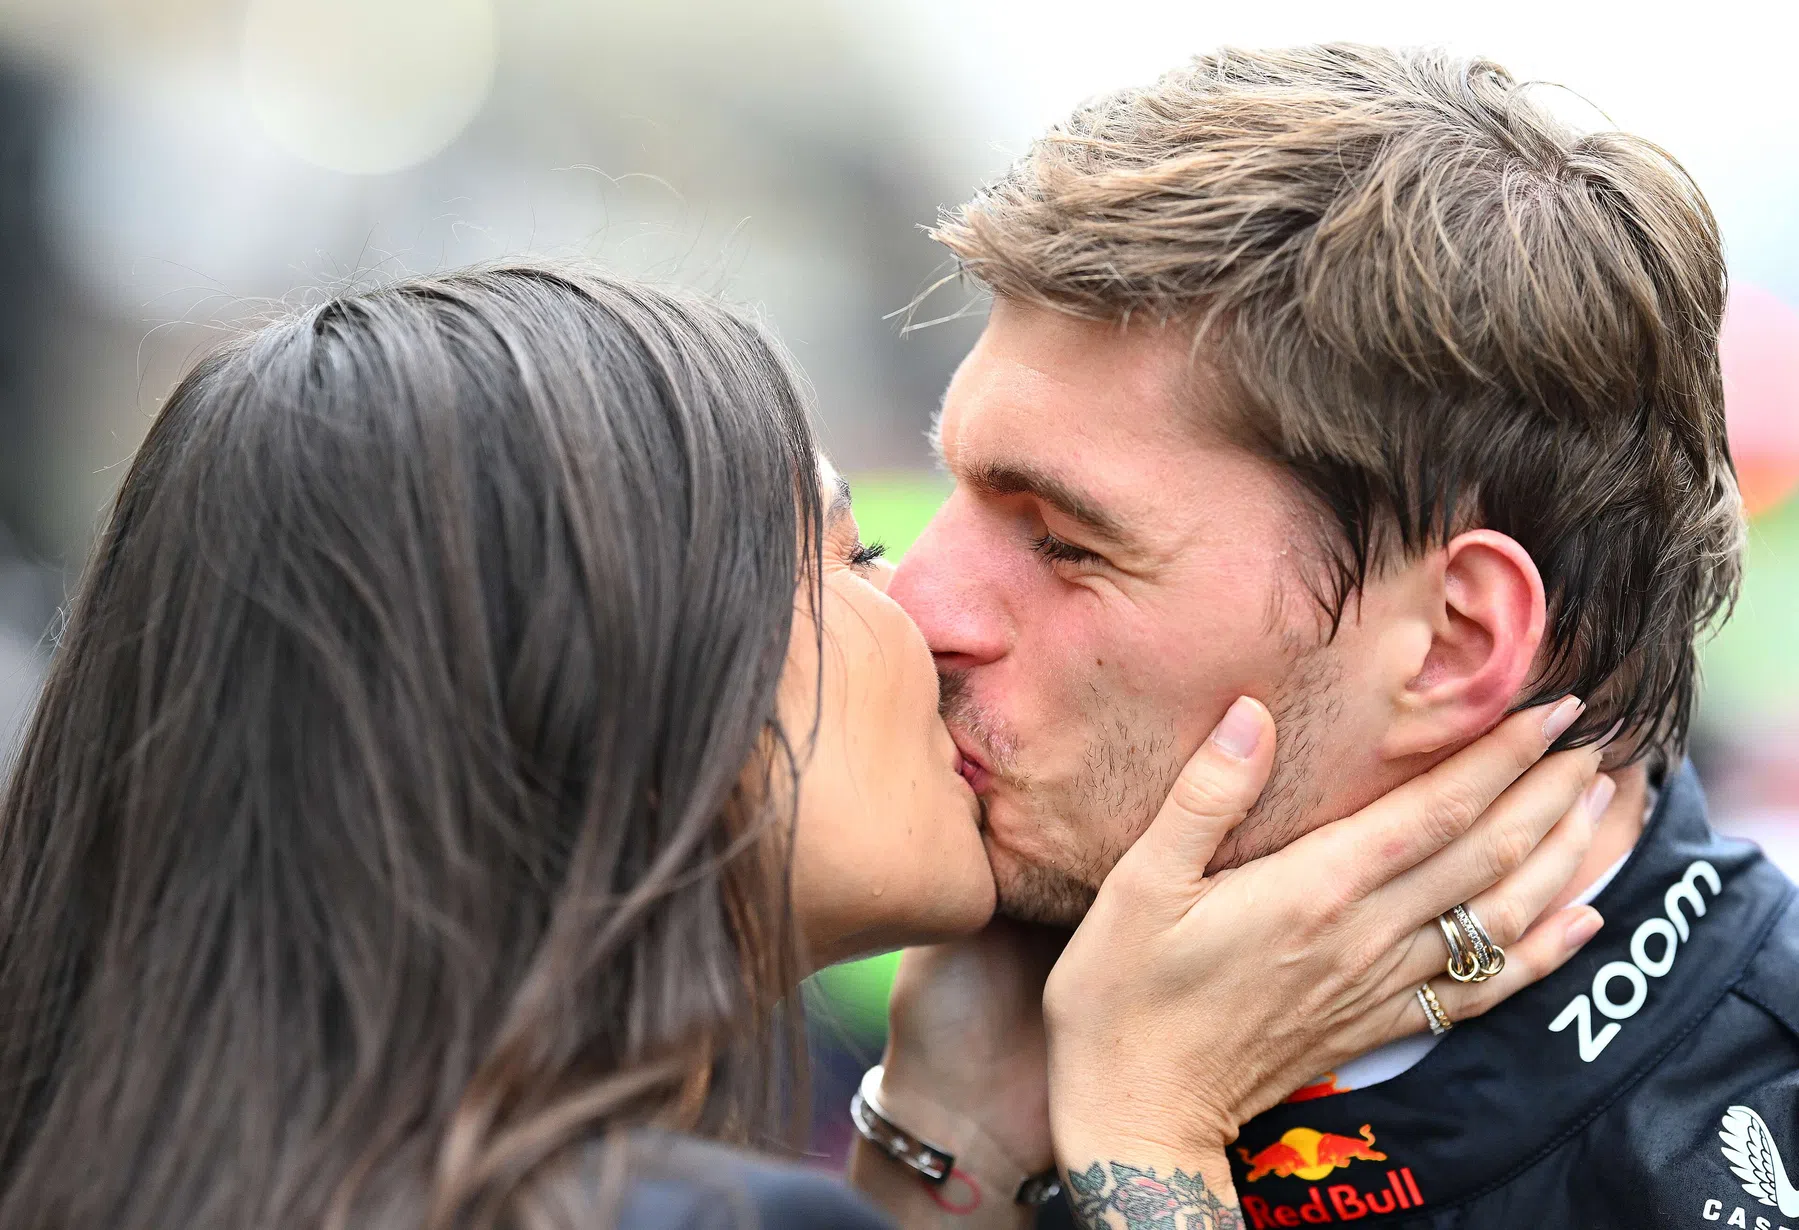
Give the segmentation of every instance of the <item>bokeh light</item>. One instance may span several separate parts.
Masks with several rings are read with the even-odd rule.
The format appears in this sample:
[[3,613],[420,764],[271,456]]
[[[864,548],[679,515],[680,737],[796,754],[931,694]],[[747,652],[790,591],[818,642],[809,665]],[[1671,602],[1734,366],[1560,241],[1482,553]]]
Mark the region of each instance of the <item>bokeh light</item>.
[[1752,517],[1780,505],[1799,485],[1799,311],[1758,285],[1739,281],[1731,287],[1720,343],[1730,441],[1745,504]]
[[422,162],[453,142],[480,109],[492,84],[495,67],[494,17],[487,0],[251,0],[244,29],[243,64],[245,86],[252,108],[270,136],[297,156],[331,170],[367,174],[393,172]]

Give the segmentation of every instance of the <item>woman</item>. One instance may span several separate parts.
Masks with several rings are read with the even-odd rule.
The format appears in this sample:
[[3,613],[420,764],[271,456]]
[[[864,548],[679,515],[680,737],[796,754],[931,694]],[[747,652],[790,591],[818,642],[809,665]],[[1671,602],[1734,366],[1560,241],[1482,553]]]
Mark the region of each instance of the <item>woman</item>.
[[[418,280],[333,300],[265,327],[199,363],[163,406],[129,470],[67,623],[0,819],[0,1228],[584,1226],[687,1218],[717,1199],[781,1225],[789,1199],[836,1224],[860,1224],[852,1199],[640,1129],[767,1145],[786,1135],[802,1053],[789,995],[808,968],[857,952],[978,931],[994,907],[975,807],[936,711],[936,680],[921,637],[880,591],[878,551],[859,542],[844,489],[817,457],[795,380],[764,333],[711,303],[572,271],[515,266]],[[1511,790],[1481,828],[1539,838],[1593,773],[1591,756],[1552,757]],[[1385,967],[1354,983],[1366,998],[1289,1045],[1291,1063],[1348,1020],[1376,1039],[1409,1028],[1372,1010],[1420,976]],[[1302,1080],[1257,1060],[1245,1087],[1216,1091],[1218,1113]],[[1203,750],[1192,772],[1242,784],[1265,770],[1270,735],[1238,768]],[[1518,722],[1486,764],[1482,806],[1518,773]],[[1319,910],[1287,898],[1248,911],[1240,925],[1312,924]],[[1562,823],[1533,860],[1571,869],[1584,834]],[[1517,946],[1515,980],[1562,958],[1561,935]],[[1192,951],[1172,937],[1150,943],[1168,961],[1218,960],[1224,946]],[[1481,829],[1432,857],[1484,861]],[[1172,806],[1163,835],[1224,821]],[[1396,938],[1446,906],[1409,903]],[[1154,929],[1155,915],[1128,908],[1096,914]]]

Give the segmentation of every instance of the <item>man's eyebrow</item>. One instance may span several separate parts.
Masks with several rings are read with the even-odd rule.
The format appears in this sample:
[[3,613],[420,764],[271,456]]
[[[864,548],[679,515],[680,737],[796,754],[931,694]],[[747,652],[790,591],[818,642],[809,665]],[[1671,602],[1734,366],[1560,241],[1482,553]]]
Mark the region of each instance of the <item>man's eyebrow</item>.
[[974,466],[959,476],[960,481],[986,494],[1000,496],[1025,494],[1035,497],[1094,532],[1122,545],[1131,543],[1132,538],[1117,518],[1091,497],[1057,476],[1027,463],[991,462]]

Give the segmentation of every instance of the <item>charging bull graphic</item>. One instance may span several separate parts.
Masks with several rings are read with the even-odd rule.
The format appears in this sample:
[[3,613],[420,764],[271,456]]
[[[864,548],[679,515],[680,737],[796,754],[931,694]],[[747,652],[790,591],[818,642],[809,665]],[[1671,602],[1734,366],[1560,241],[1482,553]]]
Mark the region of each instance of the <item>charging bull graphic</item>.
[[1291,1128],[1276,1141],[1253,1155],[1239,1146],[1238,1153],[1249,1170],[1247,1180],[1252,1183],[1271,1173],[1283,1178],[1296,1176],[1309,1181],[1321,1179],[1353,1161],[1386,1161],[1388,1155],[1373,1148],[1375,1139],[1369,1124],[1360,1127],[1360,1138],[1321,1132],[1305,1127]]

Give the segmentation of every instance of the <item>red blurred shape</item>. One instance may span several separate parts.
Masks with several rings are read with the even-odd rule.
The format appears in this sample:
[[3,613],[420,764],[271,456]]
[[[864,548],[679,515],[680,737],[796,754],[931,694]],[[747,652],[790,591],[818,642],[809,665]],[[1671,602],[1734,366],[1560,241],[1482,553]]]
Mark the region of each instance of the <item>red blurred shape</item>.
[[1762,287],[1736,280],[1731,287],[1720,342],[1729,435],[1745,506],[1752,516],[1781,504],[1799,484],[1799,312]]

